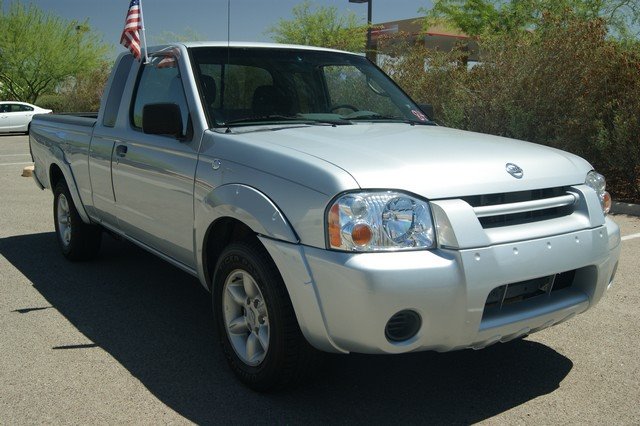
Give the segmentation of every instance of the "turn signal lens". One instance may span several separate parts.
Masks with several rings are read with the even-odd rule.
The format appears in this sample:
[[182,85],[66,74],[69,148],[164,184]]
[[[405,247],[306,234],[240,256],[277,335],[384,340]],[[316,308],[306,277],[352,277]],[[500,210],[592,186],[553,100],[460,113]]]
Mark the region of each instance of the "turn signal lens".
[[353,243],[359,246],[366,246],[371,242],[373,235],[371,228],[368,225],[360,223],[355,225],[352,230],[351,235]]
[[328,222],[329,232],[329,237],[331,246],[340,246],[341,242],[341,229],[340,224],[339,205],[335,203],[331,208],[329,212]]
[[605,191],[602,198],[603,206],[603,210],[605,215],[609,213],[611,209],[612,205],[612,199],[610,195],[607,191]]

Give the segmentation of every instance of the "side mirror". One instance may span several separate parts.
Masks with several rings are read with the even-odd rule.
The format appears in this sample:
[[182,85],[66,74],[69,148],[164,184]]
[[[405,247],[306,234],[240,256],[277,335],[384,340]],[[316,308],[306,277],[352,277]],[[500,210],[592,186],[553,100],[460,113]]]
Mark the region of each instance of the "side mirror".
[[144,104],[142,122],[143,132],[147,134],[168,135],[178,138],[182,137],[183,127],[182,117],[179,105],[172,103]]
[[430,104],[418,104],[418,106],[425,115],[432,121],[434,120],[434,109],[432,105]]

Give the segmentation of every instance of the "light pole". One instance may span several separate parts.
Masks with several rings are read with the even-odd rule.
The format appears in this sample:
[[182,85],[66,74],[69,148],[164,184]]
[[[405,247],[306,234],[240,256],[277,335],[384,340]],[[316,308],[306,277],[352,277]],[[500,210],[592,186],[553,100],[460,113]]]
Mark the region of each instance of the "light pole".
[[367,31],[366,54],[367,58],[371,59],[372,61],[374,57],[371,44],[371,36],[372,14],[372,0],[349,0],[350,3],[367,3],[367,23],[368,27]]

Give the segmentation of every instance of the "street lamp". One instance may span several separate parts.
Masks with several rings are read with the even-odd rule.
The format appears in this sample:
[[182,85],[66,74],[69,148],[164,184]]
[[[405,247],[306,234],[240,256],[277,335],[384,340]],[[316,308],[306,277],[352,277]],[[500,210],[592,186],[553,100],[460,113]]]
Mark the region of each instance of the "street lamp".
[[367,13],[367,22],[368,28],[367,32],[366,53],[367,58],[371,60],[373,59],[373,55],[371,43],[371,36],[372,14],[372,0],[349,0],[350,3],[367,3],[368,8]]

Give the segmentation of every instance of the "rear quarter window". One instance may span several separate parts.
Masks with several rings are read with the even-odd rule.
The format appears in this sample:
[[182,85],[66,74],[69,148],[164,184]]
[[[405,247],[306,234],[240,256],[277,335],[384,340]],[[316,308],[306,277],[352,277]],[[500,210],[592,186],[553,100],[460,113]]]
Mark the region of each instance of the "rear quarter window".
[[133,55],[127,55],[122,58],[118,65],[113,77],[105,107],[103,119],[103,125],[107,127],[114,127],[116,123],[120,104],[127,79],[133,60]]

